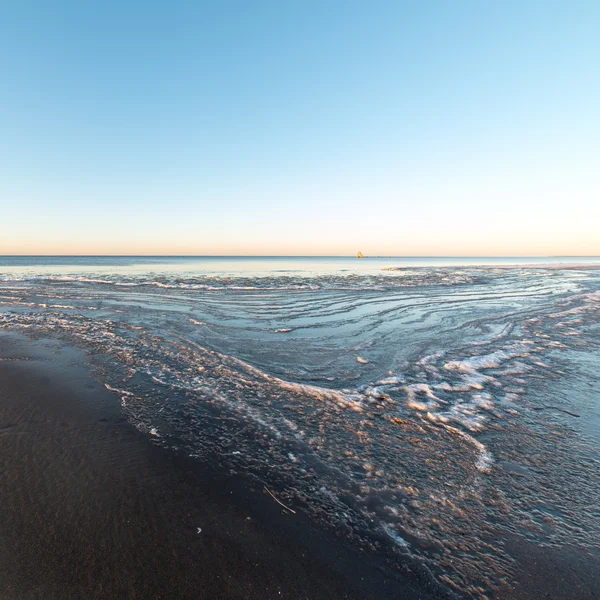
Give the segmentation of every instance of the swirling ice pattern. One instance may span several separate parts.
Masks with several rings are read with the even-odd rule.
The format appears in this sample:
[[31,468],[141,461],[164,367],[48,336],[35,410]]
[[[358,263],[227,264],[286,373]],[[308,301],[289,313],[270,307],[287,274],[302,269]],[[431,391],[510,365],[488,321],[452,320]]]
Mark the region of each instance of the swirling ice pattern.
[[537,543],[560,545],[568,540],[590,548],[598,544],[600,513],[595,500],[600,494],[598,450],[573,423],[576,410],[568,398],[547,400],[548,385],[572,374],[581,353],[597,356],[600,309],[600,282],[593,272],[474,269],[413,269],[401,277],[329,276],[306,281],[287,276],[268,278],[157,280],[72,277],[8,279],[0,284],[0,324],[39,336],[57,335],[87,348],[107,388],[119,394],[127,417],[158,443],[210,459],[276,486],[285,502],[310,512],[317,522],[374,551],[397,555],[396,565],[418,564],[445,586],[470,597],[503,596],[513,570],[511,559],[494,541],[503,530],[519,532]]

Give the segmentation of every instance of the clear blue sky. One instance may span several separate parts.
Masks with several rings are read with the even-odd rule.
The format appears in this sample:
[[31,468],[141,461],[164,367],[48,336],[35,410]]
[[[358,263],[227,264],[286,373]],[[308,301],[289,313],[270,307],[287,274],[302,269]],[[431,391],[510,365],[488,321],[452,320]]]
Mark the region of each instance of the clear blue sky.
[[600,254],[600,2],[451,0],[443,1],[258,1],[169,2],[137,1],[73,2],[12,0],[0,6],[0,253],[349,254],[361,249],[365,254],[425,255]]

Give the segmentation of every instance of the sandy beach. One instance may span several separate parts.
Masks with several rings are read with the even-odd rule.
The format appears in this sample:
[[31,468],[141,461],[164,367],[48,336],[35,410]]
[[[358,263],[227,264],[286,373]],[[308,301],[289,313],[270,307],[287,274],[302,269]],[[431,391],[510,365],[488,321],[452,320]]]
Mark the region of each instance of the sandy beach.
[[[117,398],[90,377],[83,353],[50,340],[31,341],[19,335],[0,334],[0,438],[2,466],[0,525],[2,531],[0,597],[4,600],[99,598],[240,598],[429,599],[451,597],[418,573],[401,574],[387,567],[383,558],[354,550],[334,535],[316,529],[302,513],[291,514],[241,476],[215,471],[209,465],[159,448],[123,418]],[[516,599],[593,600],[600,589],[600,570],[597,558],[572,547],[557,551],[537,548],[517,536],[502,541],[519,562],[518,576],[508,597]]]
[[90,378],[82,354],[49,341],[31,342],[20,336],[0,335],[0,396],[1,494],[0,597],[4,600],[106,598],[393,598],[422,599],[442,597],[415,576],[410,578],[393,573],[376,557],[350,549],[333,536],[313,528],[304,515],[287,513],[260,489],[250,489],[242,477],[211,471],[210,466],[162,450],[124,420],[116,397]]
[[0,291],[0,455],[3,461],[0,509],[0,598],[373,598],[505,600],[591,600],[600,596],[598,440],[600,436],[598,327],[600,300],[596,271],[539,271],[529,267],[495,270],[455,266],[417,268],[399,275],[386,274],[379,263],[348,274],[349,260],[240,259],[227,279],[217,273],[228,266],[220,259],[174,259],[163,264],[101,257],[57,265],[34,264],[5,276]]

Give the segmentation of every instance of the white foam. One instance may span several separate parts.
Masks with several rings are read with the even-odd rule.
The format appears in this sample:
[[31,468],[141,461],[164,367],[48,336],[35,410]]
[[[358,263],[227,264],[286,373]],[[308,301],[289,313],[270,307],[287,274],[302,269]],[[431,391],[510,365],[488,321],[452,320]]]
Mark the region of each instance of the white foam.
[[[422,383],[417,383],[404,386],[402,388],[405,392],[407,396],[406,404],[408,408],[421,411],[429,411],[438,408],[442,404],[448,403],[436,396],[429,385]],[[417,398],[424,395],[429,400],[426,402],[422,402]]]
[[387,535],[392,539],[397,546],[404,549],[408,549],[409,545],[407,541],[403,538],[393,529],[391,525],[387,524],[383,524],[382,528]]
[[445,428],[452,433],[461,437],[478,450],[479,455],[476,464],[476,468],[483,473],[489,473],[491,470],[491,466],[493,462],[493,457],[484,444],[483,444],[469,434],[461,430],[445,424]]
[[395,385],[402,384],[405,382],[404,378],[400,376],[391,376],[384,379],[377,381],[375,385],[380,386],[391,386]]
[[118,393],[118,394],[126,396],[131,396],[135,395],[128,391],[115,388],[105,383],[104,385],[106,389],[112,392]]
[[189,319],[189,322],[197,326],[203,326],[207,325],[207,323],[200,321],[198,321],[194,319]]

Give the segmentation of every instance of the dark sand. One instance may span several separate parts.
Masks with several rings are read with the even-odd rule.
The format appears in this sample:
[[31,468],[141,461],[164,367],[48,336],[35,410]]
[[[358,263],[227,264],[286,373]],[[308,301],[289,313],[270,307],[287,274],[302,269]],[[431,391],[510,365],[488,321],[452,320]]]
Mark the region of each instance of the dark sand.
[[600,551],[593,555],[577,547],[541,548],[528,543],[519,536],[507,536],[505,543],[507,549],[518,563],[517,581],[515,587],[515,595],[509,597],[521,600],[600,600]]
[[[198,599],[241,598],[428,600],[447,597],[419,574],[407,575],[392,571],[379,556],[352,548],[333,534],[316,529],[300,509],[295,516],[285,512],[255,484],[238,475],[232,475],[158,447],[124,420],[117,397],[91,378],[82,353],[50,341],[33,341],[0,331],[0,600],[62,599]],[[514,535],[502,541],[519,563],[513,593],[505,597],[516,600],[600,600],[600,558],[574,548],[555,550],[539,548]]]
[[300,510],[296,516],[286,513],[256,485],[251,486],[241,476],[215,472],[210,466],[159,448],[122,418],[118,397],[91,379],[82,354],[49,341],[33,342],[12,334],[0,333],[0,600],[121,598],[148,599],[290,598],[425,599],[442,598],[421,577],[402,575],[385,568],[384,562],[370,553],[351,548],[333,534],[315,529]]

